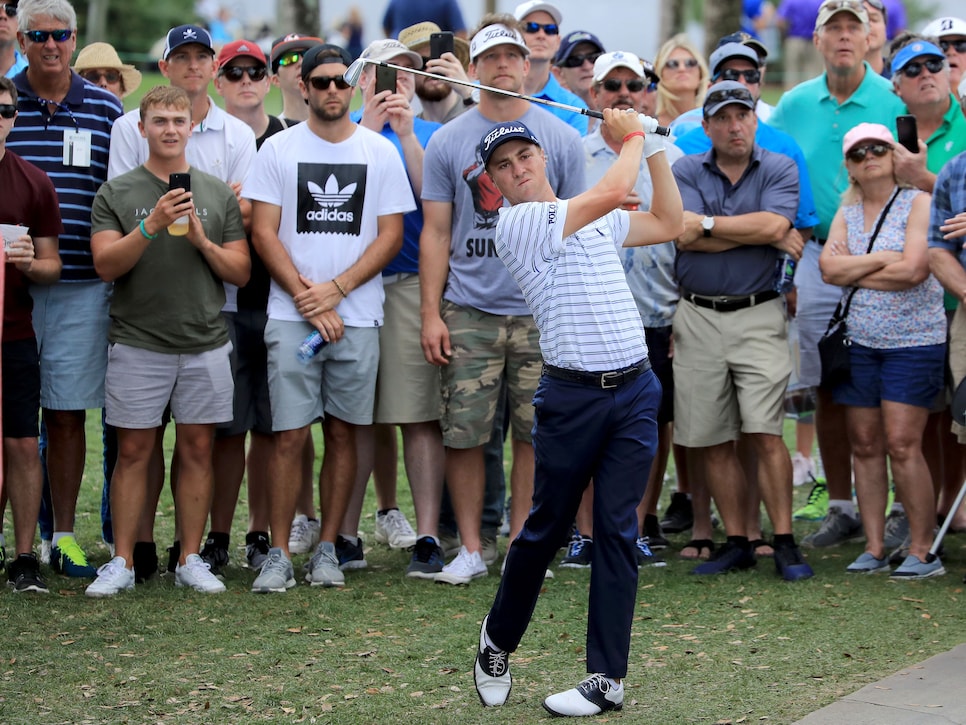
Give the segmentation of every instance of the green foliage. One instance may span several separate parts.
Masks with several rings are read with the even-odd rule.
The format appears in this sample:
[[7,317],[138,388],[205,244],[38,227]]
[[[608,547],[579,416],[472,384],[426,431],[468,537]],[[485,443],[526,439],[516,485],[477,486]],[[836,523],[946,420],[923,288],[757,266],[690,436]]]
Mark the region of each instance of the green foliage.
[[101,40],[112,44],[125,61],[140,63],[157,61],[151,54],[151,49],[165,34],[168,29],[183,23],[197,22],[193,0],[167,0],[160,2],[153,0],[99,0],[107,3],[106,26],[106,38],[87,37],[88,10],[93,0],[74,0],[73,4],[77,13],[80,35],[79,48],[90,42]]

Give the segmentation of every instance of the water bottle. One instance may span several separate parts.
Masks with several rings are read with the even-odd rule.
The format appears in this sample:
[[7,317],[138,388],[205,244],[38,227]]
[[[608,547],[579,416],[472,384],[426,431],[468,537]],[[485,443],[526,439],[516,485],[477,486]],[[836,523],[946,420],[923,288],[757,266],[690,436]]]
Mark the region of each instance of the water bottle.
[[783,254],[778,260],[777,267],[777,273],[775,287],[775,291],[784,294],[790,292],[793,287],[794,272],[795,272],[797,261],[787,254]]
[[303,364],[308,364],[327,343],[317,330],[313,330],[299,345],[296,352],[297,359]]

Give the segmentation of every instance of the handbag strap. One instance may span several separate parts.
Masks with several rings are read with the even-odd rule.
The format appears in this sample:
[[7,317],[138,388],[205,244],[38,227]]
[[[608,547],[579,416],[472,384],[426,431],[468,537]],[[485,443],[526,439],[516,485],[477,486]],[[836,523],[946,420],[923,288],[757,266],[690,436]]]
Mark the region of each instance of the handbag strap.
[[[837,323],[846,320],[852,299],[857,291],[858,287],[853,287],[845,298],[844,302],[840,299],[835,311],[832,316],[826,331],[826,335]],[[901,190],[897,187],[878,217],[876,224],[870,238],[867,249],[866,254],[869,254],[872,250],[876,239],[892,206]]]

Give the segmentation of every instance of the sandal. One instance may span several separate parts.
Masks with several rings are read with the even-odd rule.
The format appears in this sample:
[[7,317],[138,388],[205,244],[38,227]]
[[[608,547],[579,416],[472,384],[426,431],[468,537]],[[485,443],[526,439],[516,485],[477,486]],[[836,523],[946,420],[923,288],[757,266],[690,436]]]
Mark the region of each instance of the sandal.
[[[687,542],[679,553],[679,558],[690,560],[708,560],[715,549],[715,545],[713,541],[709,539],[693,539]],[[689,549],[694,549],[697,553],[693,555],[684,554]]]
[[[757,557],[774,557],[774,549],[770,543],[762,539],[754,539],[749,542],[751,548]],[[760,549],[766,549],[763,551]]]

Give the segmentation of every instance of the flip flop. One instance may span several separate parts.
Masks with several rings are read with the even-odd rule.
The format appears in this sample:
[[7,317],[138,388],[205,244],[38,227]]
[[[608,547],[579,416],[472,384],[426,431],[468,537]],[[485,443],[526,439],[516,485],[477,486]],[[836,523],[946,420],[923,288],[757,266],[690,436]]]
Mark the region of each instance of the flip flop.
[[[762,539],[756,539],[749,542],[751,548],[757,557],[773,557],[774,551],[770,543]],[[765,551],[761,551],[760,549],[765,549]]]
[[[693,539],[687,542],[679,553],[679,558],[690,560],[708,560],[715,549],[715,545],[713,541],[709,539]],[[684,553],[689,549],[693,549],[698,553],[692,556]],[[704,554],[705,550],[708,553]]]

